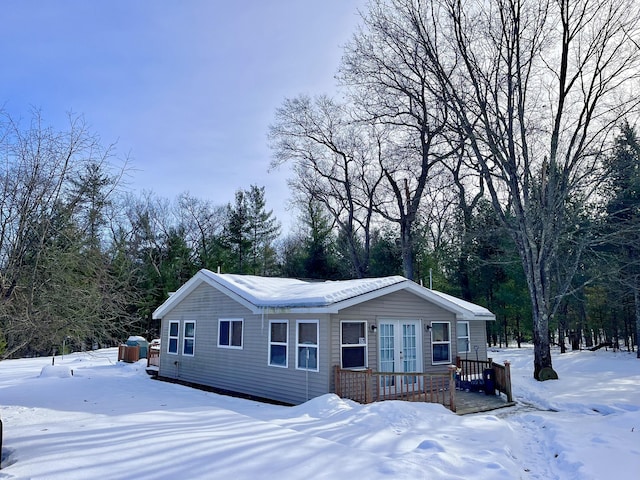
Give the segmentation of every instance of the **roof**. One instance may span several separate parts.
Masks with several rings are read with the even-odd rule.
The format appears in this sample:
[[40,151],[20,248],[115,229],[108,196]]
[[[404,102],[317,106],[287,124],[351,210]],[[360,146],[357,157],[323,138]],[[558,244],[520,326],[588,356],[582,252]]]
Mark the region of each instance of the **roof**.
[[443,293],[425,288],[401,276],[395,276],[335,281],[312,281],[296,279],[230,274],[218,274],[202,269],[154,311],[153,318],[161,318],[199,285],[205,283],[235,299],[254,313],[275,312],[306,313],[336,313],[347,307],[400,290],[406,290],[456,314],[458,319],[473,320],[494,320],[495,316],[485,308]]

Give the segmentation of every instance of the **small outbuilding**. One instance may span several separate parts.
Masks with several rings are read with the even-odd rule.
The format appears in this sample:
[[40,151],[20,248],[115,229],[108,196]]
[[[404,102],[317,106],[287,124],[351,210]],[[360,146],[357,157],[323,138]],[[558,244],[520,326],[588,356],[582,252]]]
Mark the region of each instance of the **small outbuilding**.
[[335,391],[335,373],[337,368],[357,371],[445,373],[458,356],[472,356],[481,360],[487,360],[486,323],[496,317],[485,308],[421,286],[400,276],[339,281],[314,281],[216,273],[202,269],[154,311],[153,318],[161,320],[161,349],[158,373],[159,378],[185,382],[296,405],[314,397]]

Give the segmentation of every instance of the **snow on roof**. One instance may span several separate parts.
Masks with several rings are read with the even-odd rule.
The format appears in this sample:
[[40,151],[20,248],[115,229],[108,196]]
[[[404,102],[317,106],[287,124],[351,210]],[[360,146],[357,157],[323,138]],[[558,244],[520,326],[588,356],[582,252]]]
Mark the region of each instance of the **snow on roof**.
[[404,277],[398,276],[336,281],[308,281],[296,279],[263,277],[248,275],[226,274],[217,274],[207,270],[202,270],[203,274],[215,282],[220,284],[251,303],[257,307],[269,308],[286,307],[290,308],[299,307],[322,307],[365,294],[396,284],[407,281]]
[[483,320],[494,320],[495,316],[485,308],[443,293],[425,288],[401,276],[332,281],[315,281],[295,279],[232,274],[217,274],[203,268],[173,295],[154,311],[153,318],[160,318],[201,283],[205,282],[239,301],[255,313],[263,312],[267,310],[282,310],[313,313],[336,313],[342,309],[398,290],[406,290],[451,312],[455,313],[458,319]]
[[456,305],[465,310],[467,310],[478,316],[486,316],[495,317],[491,311],[486,308],[481,306],[461,299],[445,293],[433,290],[429,290],[430,293]]

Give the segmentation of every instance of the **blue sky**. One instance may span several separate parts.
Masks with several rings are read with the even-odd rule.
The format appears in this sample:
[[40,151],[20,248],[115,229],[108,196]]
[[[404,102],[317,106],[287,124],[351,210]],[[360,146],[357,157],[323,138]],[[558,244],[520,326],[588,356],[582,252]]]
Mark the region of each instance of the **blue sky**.
[[359,21],[358,10],[364,8],[366,0],[130,0],[3,0],[0,33],[0,57],[3,63],[0,78],[0,105],[14,117],[28,118],[31,106],[40,109],[47,124],[64,126],[67,112],[83,114],[91,129],[101,137],[103,145],[117,142],[116,153],[120,156],[130,155],[132,171],[128,180],[130,191],[150,190],[171,200],[184,191],[220,204],[232,201],[235,190],[254,184],[267,187],[267,204],[285,224],[290,223],[283,206],[288,196],[285,179],[287,171],[267,172],[271,156],[266,140],[267,128],[283,99],[301,94],[332,93],[343,45],[350,39]]

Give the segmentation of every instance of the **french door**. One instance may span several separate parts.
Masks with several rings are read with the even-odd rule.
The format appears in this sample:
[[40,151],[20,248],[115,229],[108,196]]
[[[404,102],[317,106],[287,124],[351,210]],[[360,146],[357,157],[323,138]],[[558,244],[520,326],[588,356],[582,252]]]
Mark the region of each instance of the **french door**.
[[[417,320],[380,320],[378,324],[378,347],[379,371],[387,373],[398,373],[421,372],[423,367],[422,360],[422,337],[421,322]],[[406,387],[420,388],[419,378],[411,375],[389,375],[380,379],[384,390],[391,390]]]

